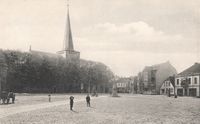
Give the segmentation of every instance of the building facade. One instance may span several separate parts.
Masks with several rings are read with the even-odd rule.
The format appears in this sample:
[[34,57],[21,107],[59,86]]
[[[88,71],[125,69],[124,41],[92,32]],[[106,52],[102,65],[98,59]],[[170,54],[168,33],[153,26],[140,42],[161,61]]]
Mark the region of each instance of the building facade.
[[134,84],[133,86],[133,80],[130,78],[120,78],[116,81],[116,85],[118,93],[129,93],[133,92],[134,86],[133,88]]
[[139,72],[137,78],[137,93],[142,94],[144,90],[142,89],[144,89],[144,85],[142,81],[142,74],[143,73]]
[[196,63],[190,67],[177,75],[175,79],[175,93],[179,96],[190,96],[199,97],[200,95],[200,63]]
[[165,80],[170,76],[176,75],[177,73],[176,69],[170,64],[171,63],[167,61],[167,62],[151,66],[146,66],[139,76],[138,75],[139,79],[139,88],[141,89],[139,89],[141,93],[146,94],[160,94],[160,89],[162,85],[162,84],[164,81]]
[[160,94],[163,95],[170,95],[168,94],[173,95],[175,94],[175,87],[174,89],[175,85],[175,77],[173,76],[171,76],[165,80],[162,85],[160,89]]
[[136,94],[138,93],[138,76],[134,76],[133,79],[133,93]]

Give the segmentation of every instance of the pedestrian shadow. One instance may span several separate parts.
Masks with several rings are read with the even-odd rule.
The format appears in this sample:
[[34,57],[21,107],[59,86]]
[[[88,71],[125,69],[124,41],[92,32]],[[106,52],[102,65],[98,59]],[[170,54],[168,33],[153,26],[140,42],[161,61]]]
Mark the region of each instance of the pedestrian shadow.
[[8,105],[13,104],[15,103],[0,103],[0,105]]
[[95,109],[95,107],[90,106],[89,108]]
[[75,113],[80,113],[78,111],[72,110],[71,111]]

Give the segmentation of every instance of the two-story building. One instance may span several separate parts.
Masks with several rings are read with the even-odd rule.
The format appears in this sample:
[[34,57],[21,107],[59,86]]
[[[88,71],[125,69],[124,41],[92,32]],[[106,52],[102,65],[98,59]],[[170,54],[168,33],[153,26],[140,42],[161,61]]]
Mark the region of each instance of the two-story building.
[[131,93],[133,90],[133,80],[132,82],[131,78],[120,78],[116,81],[117,91],[120,93]]
[[179,96],[194,96],[199,97],[200,95],[200,63],[196,63],[190,67],[177,75],[175,78],[175,93]]
[[173,76],[171,76],[167,78],[163,83],[160,89],[160,94],[163,95],[170,95],[168,94],[173,95],[174,95],[175,90],[174,86],[175,88],[175,77]]

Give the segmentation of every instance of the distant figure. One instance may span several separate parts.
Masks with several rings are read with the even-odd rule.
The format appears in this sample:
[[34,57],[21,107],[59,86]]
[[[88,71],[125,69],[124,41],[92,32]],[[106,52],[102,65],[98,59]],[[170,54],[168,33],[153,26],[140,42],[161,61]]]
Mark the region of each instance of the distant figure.
[[15,94],[14,93],[10,91],[7,96],[7,104],[9,104],[10,98],[12,99],[12,103],[14,103],[15,99]]
[[7,96],[7,92],[6,91],[2,91],[1,98],[3,102],[4,105],[6,102]]
[[169,88],[168,92],[169,90],[168,95],[168,97],[171,97],[170,90]]
[[73,110],[73,106],[74,100],[73,102],[74,98],[73,96],[70,96],[70,110]]
[[87,107],[90,107],[90,98],[89,93],[86,97]]
[[14,105],[15,101],[15,93],[13,93],[12,102]]
[[10,98],[10,94],[11,96],[10,91],[7,96],[7,100],[6,98],[7,102],[7,104],[9,104]]
[[49,101],[50,103],[51,101],[51,95],[50,94],[48,95]]
[[175,92],[174,98],[177,98],[177,94]]

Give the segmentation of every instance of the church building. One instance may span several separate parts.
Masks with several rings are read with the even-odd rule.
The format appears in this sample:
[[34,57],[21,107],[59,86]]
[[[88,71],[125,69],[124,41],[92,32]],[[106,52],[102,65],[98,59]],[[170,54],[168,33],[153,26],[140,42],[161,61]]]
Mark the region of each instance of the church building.
[[71,28],[69,12],[69,5],[67,5],[67,15],[65,31],[64,36],[63,48],[60,52],[59,50],[56,54],[52,53],[49,53],[40,51],[32,50],[30,46],[29,52],[32,54],[36,54],[42,57],[48,56],[46,57],[60,58],[60,57],[59,53],[60,54],[64,55],[65,58],[67,63],[73,64],[76,65],[80,65],[80,52],[79,52],[75,50],[74,49],[72,33]]
[[65,56],[68,63],[70,63],[79,64],[80,60],[80,52],[74,50],[73,39],[72,34],[70,21],[69,10],[69,5],[67,5],[67,13],[66,26],[65,30],[63,50],[58,52],[58,53],[63,54],[65,55],[63,56]]

